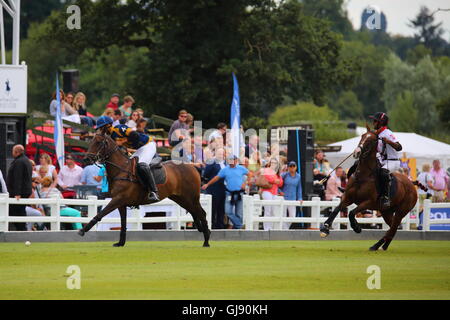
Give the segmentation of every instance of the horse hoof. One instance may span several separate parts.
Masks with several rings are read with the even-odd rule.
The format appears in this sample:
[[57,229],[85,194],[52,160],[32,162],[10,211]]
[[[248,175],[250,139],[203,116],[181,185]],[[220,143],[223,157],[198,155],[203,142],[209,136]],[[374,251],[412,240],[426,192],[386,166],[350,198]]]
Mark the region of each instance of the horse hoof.
[[114,242],[113,247],[122,247],[126,244],[122,243],[118,242],[119,243],[115,243]]
[[85,233],[81,228],[78,232],[78,236],[79,234],[82,238],[85,234]]
[[362,231],[362,230],[359,226],[353,230],[355,231],[353,232],[357,233],[361,233]]
[[323,239],[324,238],[328,236],[330,232],[328,228],[321,228],[320,231],[321,232],[320,235]]
[[203,244],[203,247],[209,247],[211,246],[207,243]]
[[371,251],[376,251],[379,249],[373,246],[368,249]]

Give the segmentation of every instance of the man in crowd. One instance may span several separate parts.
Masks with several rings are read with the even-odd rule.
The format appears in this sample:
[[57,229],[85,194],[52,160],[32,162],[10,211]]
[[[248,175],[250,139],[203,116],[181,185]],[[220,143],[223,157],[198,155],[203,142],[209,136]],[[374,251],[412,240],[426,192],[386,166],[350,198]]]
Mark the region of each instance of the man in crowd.
[[208,141],[210,142],[215,139],[220,138],[222,138],[225,143],[226,137],[227,126],[225,123],[221,122],[217,124],[217,129],[210,134]]
[[445,193],[447,189],[449,178],[446,172],[442,167],[441,169],[440,161],[438,160],[433,160],[433,168],[430,172],[430,174],[433,179],[433,188],[432,186],[433,192],[432,201],[435,202],[444,202],[445,200]]
[[119,98],[120,98],[119,94],[115,93],[111,96],[109,103],[106,105],[105,109],[112,108],[114,110],[115,110],[119,109]]
[[169,131],[168,136],[170,146],[174,147],[184,139],[188,132],[189,128],[188,124],[186,122],[188,113],[187,111],[183,109],[184,110],[180,110],[178,116],[178,120],[174,121]]
[[[30,160],[25,155],[25,148],[21,145],[15,145],[12,150],[12,155],[14,159],[10,166],[8,171],[6,184],[10,197],[20,200],[22,198],[28,198],[32,192],[32,165]],[[10,205],[9,212],[10,216],[26,216],[26,205]],[[14,223],[15,227],[17,231],[27,231],[25,223]]]
[[239,164],[239,158],[233,155],[228,157],[228,166],[220,170],[218,174],[202,187],[203,191],[222,178],[225,180],[226,185],[226,189],[225,212],[233,224],[233,229],[241,229],[243,226],[243,203],[242,194],[244,193],[247,177],[249,170]]
[[102,183],[101,178],[99,182],[96,178],[100,175],[99,174],[100,169],[94,162],[93,164],[87,165],[83,170],[80,182],[84,185],[96,186],[97,188],[98,194],[100,194],[102,185]]
[[60,171],[58,175],[58,185],[65,191],[76,185],[81,185],[81,180],[83,169],[75,163],[74,158],[70,155],[65,156],[66,164]]

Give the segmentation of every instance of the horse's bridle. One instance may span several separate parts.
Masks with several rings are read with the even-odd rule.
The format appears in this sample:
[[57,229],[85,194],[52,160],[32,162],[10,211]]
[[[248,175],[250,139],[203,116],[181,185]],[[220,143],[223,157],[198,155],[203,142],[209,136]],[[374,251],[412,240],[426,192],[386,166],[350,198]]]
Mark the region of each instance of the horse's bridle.
[[119,146],[115,143],[115,147],[110,149],[111,150],[107,150],[108,144],[107,140],[105,135],[99,135],[103,137],[103,139],[101,143],[101,147],[98,150],[96,154],[88,152],[86,156],[90,159],[97,163],[103,164],[107,162],[109,161],[107,161],[114,152],[118,150]]
[[363,145],[363,143],[361,143],[357,146],[360,148],[361,152],[360,156],[358,157],[363,159],[367,158],[372,150],[372,149],[378,142],[379,139],[378,136],[376,140],[372,140],[369,144]]

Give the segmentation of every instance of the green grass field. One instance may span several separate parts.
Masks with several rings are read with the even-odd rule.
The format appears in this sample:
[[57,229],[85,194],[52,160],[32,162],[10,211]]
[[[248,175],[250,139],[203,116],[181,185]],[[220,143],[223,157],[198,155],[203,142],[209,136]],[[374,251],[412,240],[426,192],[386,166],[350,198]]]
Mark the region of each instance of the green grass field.
[[[211,242],[212,248],[202,248],[200,242],[128,242],[125,248],[114,248],[107,242],[83,243],[34,243],[28,247],[21,243],[0,243],[0,299],[209,299],[417,299],[450,299],[450,241],[394,241],[388,251],[369,252],[368,248],[374,241],[327,241],[279,241]],[[78,265],[81,270],[81,290],[70,290],[65,286],[69,275],[65,273],[69,265]],[[366,272],[369,265],[378,265],[381,269],[381,290],[369,290],[365,284],[369,276]]]

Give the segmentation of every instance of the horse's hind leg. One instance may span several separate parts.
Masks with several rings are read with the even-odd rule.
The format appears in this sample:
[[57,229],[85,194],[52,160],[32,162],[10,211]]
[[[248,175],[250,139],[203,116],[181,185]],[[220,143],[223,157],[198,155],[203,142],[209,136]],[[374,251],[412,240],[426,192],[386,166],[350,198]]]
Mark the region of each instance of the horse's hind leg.
[[384,237],[381,239],[368,250],[374,251],[378,250],[382,245],[383,250],[387,250],[391,242],[395,235],[404,215],[403,215],[398,212],[392,216],[392,214],[385,219],[386,223],[390,225],[390,226],[389,230],[385,233]]
[[126,239],[126,234],[127,216],[126,207],[124,206],[119,208],[120,218],[121,216],[121,223],[120,238],[118,243],[113,244],[114,247],[121,247],[125,245]]
[[189,212],[192,216],[199,232],[202,232],[204,235],[204,240],[203,247],[209,247],[209,240],[211,232],[208,227],[206,217],[206,213],[202,207],[198,199],[193,203],[186,201],[180,197],[176,196],[168,197],[177,203]]

